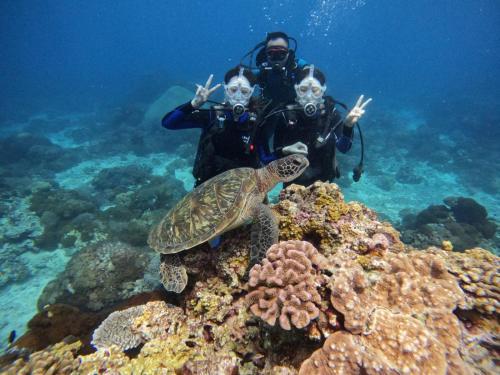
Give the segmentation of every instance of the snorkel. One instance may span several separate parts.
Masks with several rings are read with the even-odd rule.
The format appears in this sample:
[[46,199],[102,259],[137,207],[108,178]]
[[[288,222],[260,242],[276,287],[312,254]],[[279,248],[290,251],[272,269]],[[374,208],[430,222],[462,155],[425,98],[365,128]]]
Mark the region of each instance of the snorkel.
[[245,111],[247,107],[251,97],[254,91],[255,87],[251,85],[249,81],[244,75],[244,67],[240,67],[238,76],[233,76],[226,85],[224,83],[224,89],[227,102],[232,106],[233,113],[236,118],[240,117]]
[[317,112],[318,106],[324,102],[323,95],[326,90],[326,85],[321,85],[318,79],[314,77],[314,65],[309,65],[309,71],[308,76],[299,83],[294,85],[296,93],[296,102],[303,107],[304,112],[306,116],[310,117],[314,116]]

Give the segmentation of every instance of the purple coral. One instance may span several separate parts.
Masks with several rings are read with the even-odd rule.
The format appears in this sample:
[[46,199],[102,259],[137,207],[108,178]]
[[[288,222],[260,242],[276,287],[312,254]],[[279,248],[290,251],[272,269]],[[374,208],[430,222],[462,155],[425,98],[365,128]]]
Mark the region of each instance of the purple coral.
[[314,246],[307,242],[301,241],[286,241],[272,246],[267,252],[266,257],[261,264],[257,264],[251,269],[249,284],[251,290],[246,299],[250,307],[250,311],[273,327],[278,319],[282,329],[290,330],[292,325],[299,329],[305,327],[314,319],[318,317],[321,298],[317,290],[322,282],[318,270],[324,267],[327,262]]

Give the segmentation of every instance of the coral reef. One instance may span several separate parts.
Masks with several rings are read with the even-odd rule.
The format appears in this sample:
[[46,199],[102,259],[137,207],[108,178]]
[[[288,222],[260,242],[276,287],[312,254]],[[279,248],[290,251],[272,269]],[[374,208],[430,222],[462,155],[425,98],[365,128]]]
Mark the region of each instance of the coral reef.
[[494,222],[488,220],[488,214],[486,208],[471,198],[461,197],[447,197],[444,201],[450,208],[456,221],[460,223],[466,223],[471,225],[484,235],[485,238],[491,238],[495,233],[497,228]]
[[193,373],[198,374],[207,373],[203,371],[214,369],[218,373],[224,374],[225,372],[237,367],[238,357],[229,350],[231,343],[219,344],[219,332],[204,333],[208,328],[195,318],[185,319],[183,310],[176,307],[169,306],[162,302],[150,302],[144,306],[143,314],[133,320],[131,328],[142,335],[145,339],[145,343],[137,357],[131,359],[126,356],[114,345],[90,355],[81,357],[81,364],[78,372],[83,374],[97,372],[101,369],[114,369],[121,374],[149,374],[162,373],[171,374],[189,370]]
[[77,307],[59,304],[55,304],[46,306],[28,322],[28,332],[19,338],[16,342],[16,346],[31,350],[40,350],[44,348],[48,345],[52,345],[57,343],[69,336],[78,338],[83,343],[87,344],[90,340],[90,333],[99,323],[105,316],[101,313],[82,312]]
[[[96,216],[98,208],[94,199],[77,191],[55,188],[49,185],[41,186],[41,187],[32,194],[30,208],[33,211],[40,217],[40,221],[44,228],[43,232],[36,240],[37,246],[50,249],[56,248],[59,243],[70,237],[69,233],[77,233],[82,240],[88,241],[96,237],[96,232],[100,230],[100,225],[96,220]],[[73,245],[70,242],[66,245]],[[76,240],[74,237],[72,242]]]
[[[206,244],[181,256],[191,280],[181,295],[165,293],[161,301],[133,304],[132,314],[122,321],[120,335],[133,336],[133,346],[114,340],[117,324],[102,332],[100,349],[92,353],[70,352],[74,374],[104,373],[135,374],[456,374],[491,374],[499,372],[497,363],[500,332],[498,321],[499,258],[483,249],[471,249],[461,253],[434,247],[418,250],[403,245],[396,230],[388,224],[379,221],[375,213],[357,202],[345,203],[336,184],[316,183],[307,188],[292,185],[281,191],[281,200],[272,208],[280,218],[280,242],[269,249],[264,260],[251,269],[248,282],[244,281],[250,237],[246,227],[225,234],[218,249],[210,249]],[[51,356],[54,346],[17,358],[16,367],[24,366],[36,359]],[[124,256],[126,266],[108,268],[108,261],[97,263],[105,273],[128,270],[140,254]],[[91,289],[77,294],[90,294],[109,281],[99,279]],[[78,262],[80,267],[91,259],[90,252]],[[130,314],[122,306],[116,314]],[[131,352],[122,350],[140,344]],[[71,272],[77,273],[76,262]]]
[[500,310],[500,262],[499,258],[490,252],[480,248],[476,248],[467,250],[463,253],[452,252],[440,250],[436,248],[430,248],[429,251],[440,256],[445,261],[447,270],[450,274],[454,275],[465,295],[465,305],[463,308],[469,310],[474,309],[485,314],[497,314]]
[[62,303],[93,311],[100,310],[111,306],[134,295],[148,290],[149,286],[143,280],[144,273],[155,254],[154,252],[148,249],[133,247],[124,243],[106,241],[88,246],[74,255],[68,263],[65,270],[46,286],[38,302],[39,309],[48,304]]
[[301,241],[287,241],[271,246],[261,264],[257,264],[251,269],[249,282],[250,290],[246,298],[252,313],[261,318],[267,323],[273,327],[277,320],[282,329],[290,330],[293,326],[300,329],[306,327],[311,321],[319,316],[319,308],[321,304],[321,297],[316,289],[324,282],[318,273],[319,269],[326,266],[327,261],[311,244]]
[[[105,226],[105,231],[109,237],[137,246],[145,246],[148,233],[153,223],[167,211],[181,196],[184,189],[180,181],[172,177],[164,178],[147,174],[147,178],[142,177],[143,170],[139,169],[136,174],[137,179],[133,178],[128,182],[134,184],[140,182],[140,186],[129,185],[113,188],[115,179],[100,181],[99,187],[108,187],[109,206],[100,216]],[[117,178],[121,178],[121,172],[113,169],[113,173],[109,172],[113,176],[117,173]]]
[[149,179],[151,171],[144,166],[132,165],[128,165],[130,166],[101,169],[98,174],[93,179],[91,183],[96,190],[103,192],[108,196],[114,196],[132,189],[132,188],[144,184]]
[[26,132],[21,132],[5,138],[0,138],[0,164],[8,167],[11,176],[18,176],[33,172],[37,174],[50,176],[56,171],[60,171],[68,168],[80,161],[85,154],[81,152],[74,152],[74,150],[66,150],[59,146],[52,143],[48,138]]
[[430,246],[439,246],[444,241],[450,241],[453,245],[454,249],[460,251],[485,244],[492,243],[497,229],[497,224],[488,218],[488,214],[485,208],[474,200],[470,198],[460,197],[449,197],[444,199],[445,205],[432,205],[415,215],[410,214],[403,216],[402,234],[402,238],[404,242],[418,248]]
[[16,360],[10,365],[2,369],[2,374],[9,375],[54,375],[59,374],[64,375],[75,374],[80,364],[79,360],[75,358],[81,344],[77,341],[72,343],[61,342],[49,347],[42,351],[35,352],[27,358],[20,358]]
[[384,246],[389,245],[394,252],[402,251],[404,246],[399,237],[399,233],[388,223],[378,221],[376,213],[355,201],[346,203],[340,190],[336,184],[328,184],[317,182],[307,188],[299,185],[291,185],[280,192],[280,202],[273,207],[280,220],[280,239],[286,240],[293,239],[308,241],[321,250],[324,255],[328,256],[335,253],[338,249],[347,248],[354,250],[357,254],[372,253],[383,253],[388,249],[381,247],[370,248],[373,236],[378,233],[386,238]]
[[366,330],[362,335],[353,335],[346,332],[336,332],[325,341],[324,345],[302,364],[298,375],[331,374],[347,375],[354,374],[373,374],[377,373],[386,374],[447,374],[444,346],[436,340],[420,321],[408,315],[396,314],[384,309],[376,309],[371,313]]

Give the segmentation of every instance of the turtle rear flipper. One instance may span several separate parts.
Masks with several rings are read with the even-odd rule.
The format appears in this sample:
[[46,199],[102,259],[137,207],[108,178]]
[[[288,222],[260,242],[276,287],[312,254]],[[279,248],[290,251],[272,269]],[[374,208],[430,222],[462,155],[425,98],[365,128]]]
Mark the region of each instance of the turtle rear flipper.
[[188,278],[186,269],[183,265],[178,254],[161,254],[160,261],[160,269],[161,281],[167,291],[171,291],[177,293],[181,293],[187,285]]
[[278,242],[279,230],[277,221],[270,207],[264,204],[260,204],[255,210],[254,220],[252,226],[251,233],[251,237],[250,260],[248,270],[263,259],[269,247]]

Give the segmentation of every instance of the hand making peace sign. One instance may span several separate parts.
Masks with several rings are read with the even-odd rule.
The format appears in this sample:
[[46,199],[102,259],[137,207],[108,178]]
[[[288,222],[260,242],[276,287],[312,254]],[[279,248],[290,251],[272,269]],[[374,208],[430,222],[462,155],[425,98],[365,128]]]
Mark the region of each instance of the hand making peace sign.
[[212,83],[213,78],[213,74],[211,74],[208,79],[204,87],[198,84],[196,84],[197,88],[197,90],[194,98],[192,99],[191,104],[194,108],[198,108],[202,106],[208,99],[209,96],[218,89],[221,85],[220,83],[216,85],[212,88],[209,87]]
[[367,99],[363,104],[364,95],[361,95],[352,109],[347,115],[345,119],[345,125],[349,127],[351,127],[363,116],[365,112],[365,108],[372,100],[372,98]]

